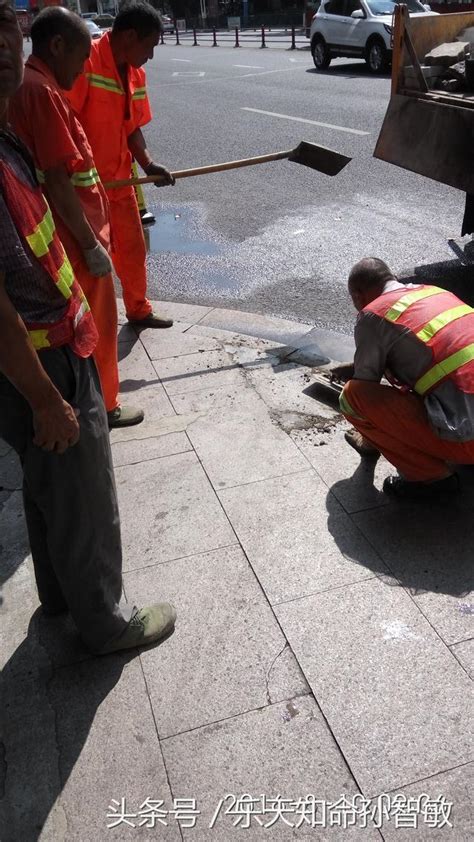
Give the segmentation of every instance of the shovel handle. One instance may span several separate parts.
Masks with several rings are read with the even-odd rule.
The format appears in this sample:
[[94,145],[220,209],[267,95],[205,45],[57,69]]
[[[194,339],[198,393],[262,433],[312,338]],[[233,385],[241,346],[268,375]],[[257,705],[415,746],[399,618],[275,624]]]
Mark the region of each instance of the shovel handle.
[[[172,176],[176,179],[191,177],[238,168],[255,165],[288,158],[294,151],[294,149],[278,152],[249,158],[226,162],[173,172]],[[118,180],[109,182],[105,182],[103,186],[107,189],[111,189],[150,183],[155,183],[160,182],[161,176],[144,176],[146,177],[133,178]]]

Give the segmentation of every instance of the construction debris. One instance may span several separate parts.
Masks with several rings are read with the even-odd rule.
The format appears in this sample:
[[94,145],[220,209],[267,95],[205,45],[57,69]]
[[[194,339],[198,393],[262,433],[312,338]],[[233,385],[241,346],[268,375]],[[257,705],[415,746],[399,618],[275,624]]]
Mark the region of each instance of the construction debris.
[[450,67],[465,59],[466,53],[470,52],[470,43],[467,41],[456,41],[448,43],[444,43],[436,47],[425,55],[424,63],[427,65],[441,65],[445,67]]

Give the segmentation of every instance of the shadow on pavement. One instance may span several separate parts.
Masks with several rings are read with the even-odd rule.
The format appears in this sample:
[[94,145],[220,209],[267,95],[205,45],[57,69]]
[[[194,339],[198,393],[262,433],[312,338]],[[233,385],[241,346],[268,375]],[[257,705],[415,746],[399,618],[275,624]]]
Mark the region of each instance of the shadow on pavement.
[[377,574],[384,574],[385,583],[405,587],[414,595],[425,592],[442,593],[457,597],[466,596],[472,590],[474,567],[472,561],[472,510],[474,506],[474,468],[460,467],[461,492],[449,499],[422,502],[406,501],[391,501],[382,506],[374,499],[374,507],[351,515],[352,520],[379,556],[379,561],[366,551],[364,544],[358,541],[351,544],[343,533],[341,538],[340,516],[334,510],[334,496],[339,499],[349,492],[354,495],[354,483],[358,484],[362,494],[367,495],[368,486],[383,503],[386,495],[373,488],[375,464],[363,459],[353,475],[332,485],[327,498],[328,528],[342,553]]
[[390,71],[377,74],[372,73],[365,62],[361,60],[360,62],[341,65],[331,65],[327,70],[318,70],[314,67],[307,68],[306,72],[310,74],[328,76],[337,76],[341,78],[351,79],[356,78],[362,78],[370,80],[386,79],[390,77]]
[[470,305],[474,306],[474,265],[463,265],[458,259],[418,266],[409,274],[400,274],[400,280],[404,283],[421,283],[438,285],[453,293]]
[[88,660],[55,670],[40,631],[40,612],[36,612],[31,619],[27,636],[4,667],[1,681],[0,804],[0,821],[2,842],[37,842],[47,821],[45,839],[61,839],[67,837],[67,819],[63,807],[57,802],[84,747],[98,709],[118,682],[126,663],[124,657],[118,656]]

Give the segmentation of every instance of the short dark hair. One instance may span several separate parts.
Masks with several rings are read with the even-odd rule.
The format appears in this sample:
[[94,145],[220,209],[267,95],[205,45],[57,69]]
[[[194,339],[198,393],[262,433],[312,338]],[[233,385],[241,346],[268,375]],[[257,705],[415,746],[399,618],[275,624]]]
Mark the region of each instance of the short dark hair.
[[33,21],[31,28],[32,49],[34,53],[40,52],[47,48],[52,38],[58,35],[62,36],[67,45],[73,45],[82,39],[85,40],[90,39],[89,32],[85,23],[77,14],[59,6],[51,6],[42,10]]
[[382,286],[390,280],[396,280],[396,277],[385,262],[378,258],[374,257],[368,257],[361,260],[353,266],[349,275],[348,283],[350,288],[354,290],[360,291]]
[[163,29],[161,18],[157,10],[144,0],[126,0],[120,7],[112,28],[113,33],[121,32],[129,30],[134,30],[140,39],[144,38],[153,33],[161,33]]

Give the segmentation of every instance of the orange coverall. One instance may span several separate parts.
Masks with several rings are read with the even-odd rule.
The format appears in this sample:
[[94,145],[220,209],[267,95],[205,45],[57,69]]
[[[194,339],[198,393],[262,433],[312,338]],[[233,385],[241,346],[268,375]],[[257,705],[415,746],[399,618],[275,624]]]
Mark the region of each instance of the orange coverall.
[[[63,164],[68,171],[86,217],[96,237],[106,249],[110,250],[110,233],[108,201],[97,174],[89,143],[82,128],[48,67],[38,58],[30,56],[26,64],[23,84],[9,105],[9,118],[15,131],[32,152],[40,180],[45,171]],[[119,379],[117,353],[117,308],[112,274],[97,279],[90,274],[81,249],[69,230],[52,205],[53,214],[58,233],[71,263],[76,277],[88,300],[100,337],[94,353],[100,376],[106,411],[114,410],[118,404]]]
[[[112,54],[109,32],[91,44],[91,55],[85,66],[83,75],[78,79],[68,97],[71,104],[86,132],[100,177],[103,182],[131,178],[132,156],[128,147],[128,138],[134,131],[150,122],[152,115],[146,91],[146,77],[143,69],[128,68],[128,84],[125,91]],[[136,196],[133,187],[108,190],[113,245],[112,256],[114,266],[121,283],[127,316],[131,319],[140,319],[145,317],[153,310],[147,298],[146,247]]]

